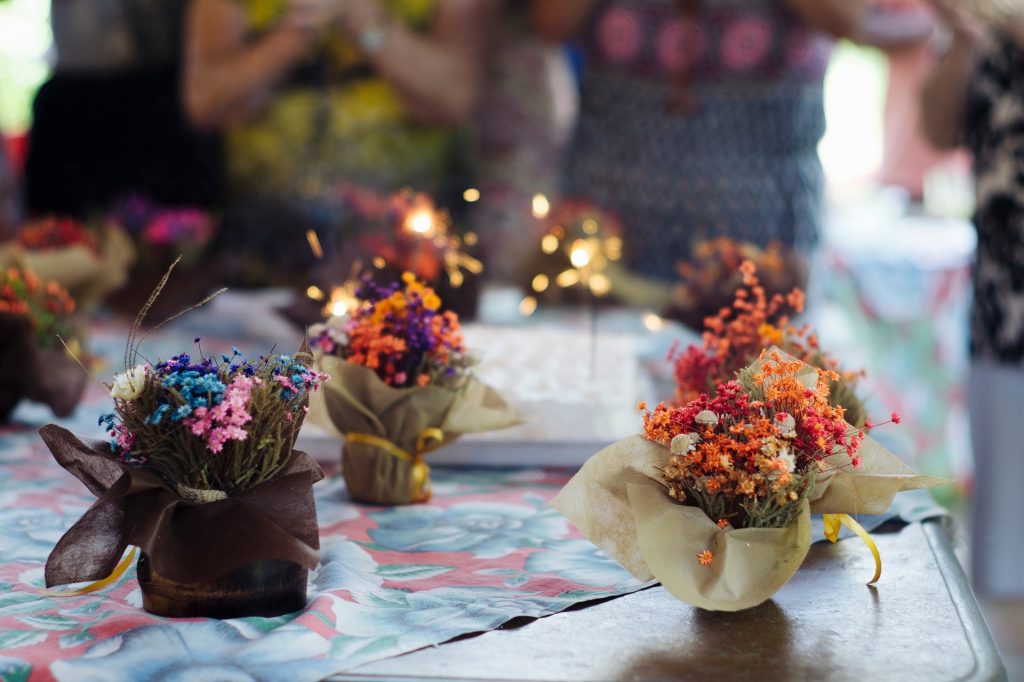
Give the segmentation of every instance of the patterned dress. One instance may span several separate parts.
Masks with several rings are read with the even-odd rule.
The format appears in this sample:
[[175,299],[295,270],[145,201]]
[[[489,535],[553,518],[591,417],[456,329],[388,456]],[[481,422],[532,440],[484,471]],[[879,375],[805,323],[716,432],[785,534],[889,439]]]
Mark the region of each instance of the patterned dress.
[[823,77],[830,52],[831,40],[807,27],[777,0],[705,0],[696,12],[682,14],[673,0],[608,0],[601,3],[592,18],[585,44],[587,64],[582,87],[580,119],[568,160],[566,194],[589,197],[620,216],[627,230],[625,256],[628,265],[639,273],[667,280],[676,278],[676,262],[688,256],[693,241],[724,235],[761,244],[774,240],[805,250],[815,243],[819,229],[824,181],[816,147],[824,131]]
[[977,206],[975,220],[978,236],[978,247],[975,274],[975,299],[972,320],[972,357],[1020,366],[1024,357],[1024,50],[1010,39],[1001,39],[984,57],[972,81],[967,114],[967,140],[974,156]]

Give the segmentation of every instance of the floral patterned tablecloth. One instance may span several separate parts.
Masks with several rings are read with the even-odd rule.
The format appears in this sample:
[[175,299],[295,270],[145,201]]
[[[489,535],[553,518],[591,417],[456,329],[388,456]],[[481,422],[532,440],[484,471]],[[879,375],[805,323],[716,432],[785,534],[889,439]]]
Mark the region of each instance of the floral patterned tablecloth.
[[[45,559],[62,533],[80,517],[94,499],[81,484],[56,465],[34,431],[38,424],[22,422],[0,432],[0,679],[122,680],[127,679],[248,680],[313,680],[378,659],[437,644],[462,634],[490,630],[518,616],[537,617],[560,611],[576,603],[631,592],[643,586],[584,539],[559,514],[545,505],[567,479],[567,473],[534,469],[436,470],[433,501],[429,505],[391,508],[360,506],[349,501],[337,472],[315,486],[322,547],[321,565],[309,575],[309,602],[303,611],[280,617],[224,620],[160,618],[144,612],[134,567],[108,589],[76,598],[41,595]],[[22,409],[17,416],[45,416],[42,410]]]

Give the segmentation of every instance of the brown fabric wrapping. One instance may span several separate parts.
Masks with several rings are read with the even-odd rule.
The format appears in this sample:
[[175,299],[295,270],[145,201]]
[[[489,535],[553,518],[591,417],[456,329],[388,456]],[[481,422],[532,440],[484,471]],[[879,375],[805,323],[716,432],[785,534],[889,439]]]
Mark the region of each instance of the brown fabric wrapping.
[[55,280],[67,289],[81,309],[88,310],[98,307],[106,295],[127,281],[128,270],[135,258],[135,250],[130,238],[122,230],[108,229],[103,232],[99,254],[81,244],[57,249],[29,250],[16,243],[0,244],[0,265],[24,267],[32,271],[43,280]]
[[[432,386],[399,389],[388,386],[370,369],[332,356],[322,356],[318,359],[321,370],[333,377],[321,391],[322,406],[313,395],[310,418],[319,425],[342,437],[350,433],[366,433],[385,439],[413,455],[420,435],[427,428],[441,428],[446,445],[465,433],[491,430],[511,426],[521,421],[519,414],[493,389],[473,377],[458,391]],[[384,504],[405,504],[411,501],[412,462],[400,459],[374,446],[363,443],[346,443],[341,465],[350,496],[357,501]]]
[[62,346],[52,349],[40,349],[36,343],[28,320],[19,316],[0,314],[0,422],[5,421],[22,398],[48,405],[57,417],[65,417],[71,414],[81,398],[88,377],[85,371],[67,354]]
[[62,427],[48,424],[39,431],[57,462],[82,482],[99,498],[77,523],[64,534],[48,558],[45,571],[47,586],[102,579],[111,573],[128,544],[137,546],[149,555],[154,570],[166,579],[182,583],[208,581],[258,560],[287,560],[313,569],[319,560],[319,535],[312,485],[323,477],[320,467],[306,454],[296,450],[287,468],[276,478],[224,500],[196,505],[185,502],[152,472],[124,464],[112,455],[108,442],[81,439]]

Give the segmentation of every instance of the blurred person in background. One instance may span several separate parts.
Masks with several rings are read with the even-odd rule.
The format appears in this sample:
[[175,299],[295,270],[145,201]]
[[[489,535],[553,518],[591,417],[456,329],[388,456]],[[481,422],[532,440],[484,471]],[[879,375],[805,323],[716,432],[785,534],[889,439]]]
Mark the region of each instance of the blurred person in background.
[[311,227],[332,243],[337,226],[336,194],[345,184],[387,193],[406,187],[429,193],[441,205],[450,205],[467,185],[465,163],[468,142],[462,133],[475,112],[482,86],[486,45],[498,3],[494,0],[192,0],[188,24],[184,101],[194,124],[227,133],[228,205],[222,237],[231,240],[231,248],[257,253],[256,268],[265,274],[308,267],[310,256],[302,234]]
[[971,329],[971,365],[968,394],[975,468],[972,502],[972,576],[979,596],[1024,598],[1024,581],[1020,580],[1024,554],[1015,523],[1024,516],[1024,497],[1020,490],[1024,469],[1021,445],[1024,441],[1024,422],[1020,417],[1024,396],[1024,6],[985,0],[965,4],[957,0],[931,0],[937,14],[949,29],[949,43],[923,91],[923,120],[926,132],[935,144],[949,148],[965,143],[973,154],[976,189],[975,224],[978,236]]
[[10,160],[7,145],[4,139],[0,135],[0,241],[8,235],[14,233],[20,218],[20,209],[17,197],[17,186],[14,167]]
[[568,155],[565,190],[568,195],[587,197],[620,216],[625,230],[624,259],[633,272],[665,282],[678,279],[677,263],[690,256],[692,243],[722,235],[762,245],[772,241],[807,252],[815,244],[822,218],[824,179],[816,148],[824,131],[823,78],[834,37],[851,35],[858,29],[863,3],[859,0],[568,0],[543,4],[534,21],[538,33],[555,41],[582,35],[586,64],[582,85],[579,122]]
[[548,42],[531,30],[530,14],[549,0],[504,0],[494,38],[488,50],[487,69],[476,125],[477,152],[475,156],[474,188],[480,192],[468,213],[468,224],[479,233],[486,260],[488,279],[505,283],[517,281],[525,264],[539,247],[540,233],[532,209],[532,197],[540,193],[553,201],[558,191],[562,159],[577,109],[577,86],[565,46]]
[[86,217],[129,195],[142,195],[160,204],[208,206],[218,198],[220,183],[218,140],[198,134],[187,125],[180,101],[180,54],[184,3],[180,0],[53,0],[50,13],[56,58],[53,73],[36,94],[25,172],[25,194],[28,213],[58,213]]
[[923,201],[925,177],[936,166],[954,167],[966,174],[968,163],[965,153],[938,149],[925,138],[921,123],[921,90],[937,59],[932,39],[937,27],[928,0],[870,0],[857,36],[857,43],[879,48],[885,56],[888,68],[884,115],[883,160],[875,178],[883,185],[903,188],[914,201]]

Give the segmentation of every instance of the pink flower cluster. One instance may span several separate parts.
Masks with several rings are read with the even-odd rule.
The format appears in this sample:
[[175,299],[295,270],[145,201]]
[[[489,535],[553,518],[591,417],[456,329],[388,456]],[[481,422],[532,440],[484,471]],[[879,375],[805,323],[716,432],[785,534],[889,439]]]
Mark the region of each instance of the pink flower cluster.
[[249,435],[242,427],[253,418],[248,411],[248,404],[253,387],[261,381],[256,377],[236,376],[227,387],[222,401],[212,408],[199,407],[184,421],[193,434],[205,439],[207,447],[212,453],[219,453],[227,440],[244,441]]
[[162,210],[148,223],[144,229],[143,237],[146,242],[160,246],[174,245],[183,242],[201,245],[209,241],[213,233],[213,224],[208,214],[196,209]]

